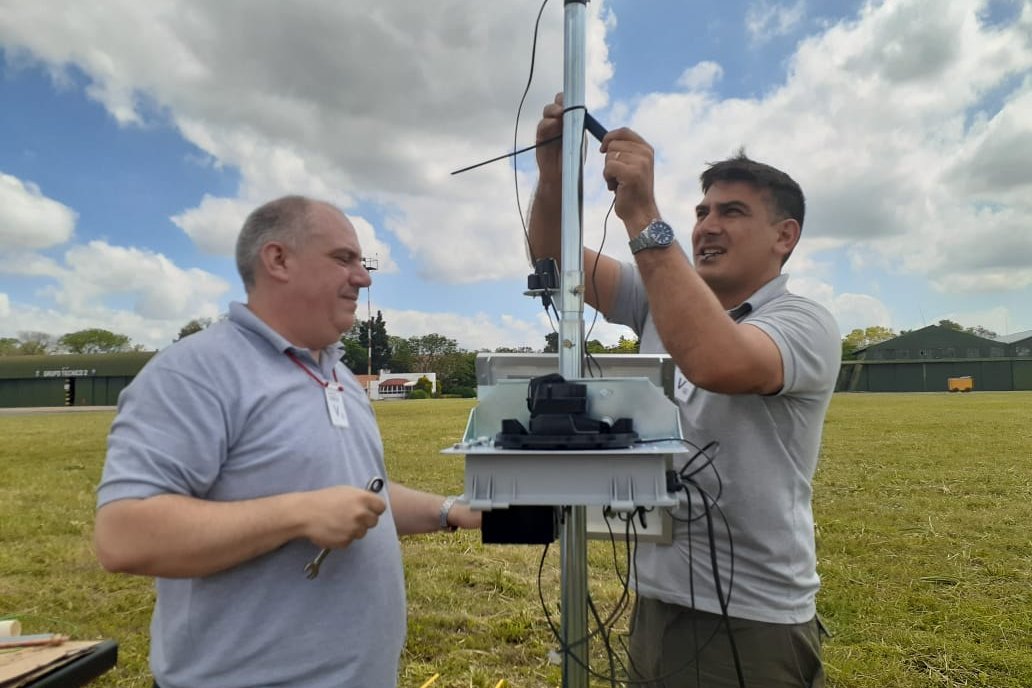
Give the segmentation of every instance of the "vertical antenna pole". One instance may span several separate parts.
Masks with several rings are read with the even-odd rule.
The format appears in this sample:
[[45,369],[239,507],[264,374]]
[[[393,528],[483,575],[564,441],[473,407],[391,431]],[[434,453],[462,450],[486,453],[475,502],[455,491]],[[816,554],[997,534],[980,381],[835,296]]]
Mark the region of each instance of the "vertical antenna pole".
[[[373,320],[371,312],[371,284],[367,289],[367,313],[368,319],[367,342],[367,375],[372,375],[372,354]],[[364,257],[362,259],[363,266],[369,273],[378,269],[378,259],[372,259]]]
[[[585,108],[567,110],[563,116],[561,241],[562,249],[559,338],[558,345],[560,373],[568,380],[583,378],[583,269],[582,186],[583,140]],[[588,688],[586,509],[582,506],[565,507],[560,545],[561,571],[561,635],[565,650],[563,654],[563,688]],[[585,106],[586,0],[564,0],[564,107]]]

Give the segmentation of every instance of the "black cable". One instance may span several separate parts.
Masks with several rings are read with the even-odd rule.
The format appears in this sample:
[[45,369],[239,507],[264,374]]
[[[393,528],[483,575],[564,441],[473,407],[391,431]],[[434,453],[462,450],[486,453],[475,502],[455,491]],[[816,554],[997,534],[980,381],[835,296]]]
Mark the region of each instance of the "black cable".
[[[518,173],[515,156],[519,151],[515,151],[517,146],[520,115],[532,83],[536,56],[536,48],[539,28],[542,15],[549,0],[543,0],[535,21],[532,45],[531,60],[527,83],[520,100],[517,111],[514,129],[513,148],[513,168],[516,203],[532,264],[537,263],[533,252],[525,219],[520,202],[518,178]],[[541,142],[530,148],[535,148],[544,142]]]
[[[721,616],[727,630],[729,642],[740,688],[745,688],[745,682],[734,632],[731,626],[730,619],[727,611],[730,603],[730,588],[727,599],[723,595],[717,559],[715,542],[710,505],[706,500],[707,494],[700,490],[703,500],[706,518],[707,534],[710,546],[710,557],[715,589],[721,610]],[[733,567],[733,545],[729,539],[729,555]],[[730,530],[728,526],[728,533],[730,538]]]
[[[620,575],[617,567],[618,576],[624,585],[616,607],[605,620],[601,621],[590,595],[588,599],[589,608],[593,608],[593,614],[598,625],[596,629],[582,638],[566,643],[562,637],[561,632],[553,620],[544,597],[542,581],[544,565],[549,547],[546,544],[540,561],[537,578],[539,599],[549,628],[554,638],[559,644],[560,652],[571,659],[592,677],[615,685],[614,681],[627,686],[646,686],[656,679],[636,680],[626,678],[616,679],[615,662],[619,662],[625,675],[626,667],[614,649],[610,637],[610,628],[622,612],[626,611],[627,601],[630,597],[629,587],[630,575],[626,578]],[[571,653],[572,649],[596,637],[601,635],[607,651],[607,659],[610,663],[611,673],[607,676],[591,668],[590,662],[586,663]],[[636,578],[637,530],[632,516],[625,521],[625,538],[628,545],[627,563],[629,573],[633,570]],[[607,519],[607,524],[615,553],[615,537]],[[620,519],[625,519],[621,514]]]
[[[607,236],[607,226],[608,220],[615,206],[615,196],[604,218],[603,225],[603,235],[594,259],[590,277],[591,281],[592,289],[597,301],[598,299],[597,278],[597,270]],[[589,365],[588,369],[590,375],[590,364],[594,364],[599,373],[599,377],[603,377],[603,370],[598,362],[588,350],[588,341],[597,321],[599,312],[598,308],[594,308],[594,314],[590,325],[584,338],[584,349]]]
[[614,653],[610,644],[609,635],[604,629],[603,623],[600,615],[594,603],[592,596],[588,593],[587,600],[587,604],[589,609],[594,617],[605,647],[607,651],[607,657],[610,669],[609,680],[611,687],[616,688],[616,674]]

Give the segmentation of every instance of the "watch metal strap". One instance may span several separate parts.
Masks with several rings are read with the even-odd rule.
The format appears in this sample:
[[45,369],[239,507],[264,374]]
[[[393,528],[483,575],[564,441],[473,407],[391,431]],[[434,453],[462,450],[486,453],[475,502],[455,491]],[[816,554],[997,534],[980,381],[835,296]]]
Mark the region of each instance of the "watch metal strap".
[[439,526],[441,530],[446,530],[454,533],[458,528],[457,526],[450,525],[448,521],[448,516],[452,507],[458,499],[458,496],[452,495],[445,498],[442,503],[439,512]]

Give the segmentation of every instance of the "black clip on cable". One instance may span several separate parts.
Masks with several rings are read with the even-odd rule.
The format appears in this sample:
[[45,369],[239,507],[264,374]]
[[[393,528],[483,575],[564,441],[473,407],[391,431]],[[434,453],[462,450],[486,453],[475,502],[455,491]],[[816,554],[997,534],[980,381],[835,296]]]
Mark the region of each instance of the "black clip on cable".
[[589,112],[585,111],[584,122],[586,130],[590,133],[601,143],[608,132]]
[[533,297],[540,296],[546,312],[552,304],[552,295],[558,292],[558,269],[555,259],[550,257],[537,260],[534,265],[535,271],[527,277],[528,290],[523,294]]

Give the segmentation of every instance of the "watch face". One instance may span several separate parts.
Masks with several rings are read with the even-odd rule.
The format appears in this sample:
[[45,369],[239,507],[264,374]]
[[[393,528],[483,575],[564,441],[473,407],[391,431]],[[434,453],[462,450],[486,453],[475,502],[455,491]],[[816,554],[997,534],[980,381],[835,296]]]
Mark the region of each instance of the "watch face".
[[640,234],[629,242],[632,254],[648,248],[662,248],[669,247],[675,239],[673,230],[670,225],[663,221],[656,219],[651,222]]
[[647,229],[654,241],[661,246],[666,246],[671,244],[674,239],[674,233],[670,225],[662,221],[654,221]]

